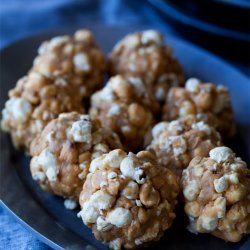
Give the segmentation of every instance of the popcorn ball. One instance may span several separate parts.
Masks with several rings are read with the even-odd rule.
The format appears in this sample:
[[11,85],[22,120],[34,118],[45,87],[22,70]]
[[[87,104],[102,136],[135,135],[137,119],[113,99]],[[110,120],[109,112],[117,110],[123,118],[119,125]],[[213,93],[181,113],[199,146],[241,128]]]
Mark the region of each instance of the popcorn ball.
[[[105,153],[107,153],[114,149],[122,147],[120,142],[118,136],[109,129],[101,127],[100,122],[96,120],[91,120],[88,115],[81,115],[75,112],[60,114],[58,118],[49,122],[42,132],[32,141],[30,149],[31,154],[33,157],[31,160],[30,167],[33,179],[39,182],[40,186],[45,190],[61,196],[75,200],[78,200],[79,195],[89,170],[90,161]],[[70,201],[66,201],[65,206],[67,207],[71,207]]]
[[74,38],[66,36],[53,38],[48,42],[44,42],[39,49],[39,55],[35,58],[33,67],[29,73],[18,81],[16,87],[9,92],[9,100],[5,103],[5,108],[2,112],[2,120],[1,125],[3,130],[10,133],[14,144],[16,148],[24,148],[28,153],[29,146],[32,140],[43,128],[49,121],[55,118],[61,113],[75,111],[82,113],[84,112],[82,100],[89,95],[101,85],[104,61],[101,51],[98,50],[89,31],[80,30],[75,33]]
[[98,48],[91,32],[87,30],[78,30],[72,37],[68,36],[60,36],[52,38],[50,41],[46,41],[42,43],[38,50],[39,55],[35,58],[32,70],[36,71],[49,78],[60,78],[63,84],[67,84],[79,86],[78,89],[84,97],[88,97],[96,90],[102,86],[105,67],[105,59],[102,51]]
[[90,170],[79,198],[79,202],[81,206],[81,210],[79,214],[85,224],[91,228],[96,238],[101,241],[109,244],[110,249],[119,249],[123,248],[132,249],[147,245],[149,242],[159,240],[165,230],[170,227],[175,217],[174,209],[179,188],[175,175],[167,169],[157,165],[154,155],[147,151],[141,151],[136,155],[132,153],[127,154],[122,150],[116,149],[93,160],[90,165]]
[[127,78],[132,77],[141,79],[145,85],[149,87],[154,94],[158,101],[164,101],[168,89],[173,86],[181,86],[184,81],[184,76],[179,62],[174,57],[171,49],[164,44],[163,35],[157,31],[153,30],[149,30],[138,33],[130,34],[117,43],[110,55],[109,60],[109,70],[111,75],[120,74]]
[[90,115],[95,118],[99,118],[104,126],[109,127],[119,135],[124,146],[129,151],[133,151],[139,148],[142,144],[144,136],[149,129],[154,125],[154,118],[153,114],[157,114],[159,107],[158,102],[155,100],[150,91],[145,88],[141,81],[127,80],[121,76],[112,77],[104,88],[91,96],[91,104]]
[[174,172],[181,179],[182,172],[188,165],[194,156],[199,156],[203,157],[208,156],[209,151],[213,148],[221,145],[221,139],[219,133],[212,127],[202,121],[199,121],[195,116],[189,115],[189,116],[176,120],[169,122],[161,122],[155,125],[152,130],[152,134],[153,138],[147,149],[154,152],[157,156],[158,162],[162,165],[168,168]]
[[1,126],[3,130],[10,133],[14,144],[16,148],[24,148],[28,154],[30,144],[37,134],[42,131],[43,127],[51,120],[57,117],[62,112],[72,111],[85,112],[82,103],[82,97],[78,90],[73,88],[69,85],[62,86],[59,79],[52,80],[36,72],[32,71],[27,75],[19,80],[16,87],[8,93],[10,98],[6,103],[2,113],[2,117]]
[[187,169],[183,171],[182,183],[183,187],[183,192],[185,199],[185,212],[189,218],[189,224],[188,228],[191,233],[209,233],[226,241],[236,242],[240,241],[243,235],[250,233],[250,171],[247,167],[245,162],[240,158],[235,156],[234,152],[228,147],[216,147],[209,152],[209,157],[205,158],[197,157],[193,159]]
[[203,120],[216,128],[221,134],[223,138],[232,137],[235,133],[235,128],[234,117],[230,99],[229,93],[227,88],[221,85],[216,86],[210,83],[203,83],[199,80],[195,78],[190,78],[186,83],[184,88],[178,87],[172,88],[169,92],[167,96],[165,105],[163,109],[163,119],[169,121],[174,120],[180,117],[183,117],[190,114],[195,115],[200,119]]

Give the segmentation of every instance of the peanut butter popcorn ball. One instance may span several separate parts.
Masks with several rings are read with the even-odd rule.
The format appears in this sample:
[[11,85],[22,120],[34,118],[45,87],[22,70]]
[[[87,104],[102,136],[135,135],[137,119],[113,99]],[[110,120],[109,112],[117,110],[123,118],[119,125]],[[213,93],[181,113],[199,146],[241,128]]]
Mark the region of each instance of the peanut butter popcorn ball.
[[109,70],[111,75],[120,74],[127,78],[132,77],[141,79],[145,85],[149,87],[154,93],[158,101],[164,101],[167,92],[170,87],[183,85],[184,77],[180,64],[174,57],[170,48],[164,45],[163,36],[161,33],[154,30],[148,30],[138,33],[130,34],[117,43],[110,55],[109,60]]
[[234,117],[231,103],[229,93],[227,88],[221,85],[216,86],[210,83],[203,83],[199,80],[195,78],[191,78],[185,83],[185,88],[177,87],[170,90],[167,96],[165,105],[163,109],[163,119],[169,121],[174,120],[180,117],[183,117],[190,114],[195,115],[200,119],[203,120],[216,128],[221,134],[223,138],[227,138],[233,136],[235,133],[235,128]]
[[6,102],[5,107],[2,112],[2,117],[1,126],[3,130],[10,133],[14,144],[16,148],[24,148],[29,154],[29,147],[31,142],[39,132],[41,132],[45,125],[51,120],[57,117],[59,113],[72,111],[85,112],[82,103],[82,96],[77,87],[76,89],[69,85],[62,84],[61,80],[57,78],[53,80],[48,78],[37,72],[32,71],[27,75],[19,80],[15,88],[9,91],[9,100]]
[[182,172],[188,165],[191,160],[196,156],[202,156],[200,157],[208,156],[209,151],[213,148],[221,145],[221,139],[219,133],[212,127],[202,121],[200,121],[194,116],[190,115],[171,122],[161,122],[155,125],[152,130],[152,134],[153,138],[150,144],[148,145],[147,150],[154,151],[157,156],[158,162],[162,165],[171,170],[181,179]]
[[[51,121],[37,137],[32,141],[30,149],[31,154],[33,157],[31,160],[30,167],[33,179],[39,182],[40,186],[45,190],[61,196],[75,200],[78,200],[78,198],[89,169],[90,162],[104,153],[108,153],[109,151],[117,148],[121,148],[121,144],[117,135],[113,133],[110,129],[101,127],[100,122],[96,120],[91,120],[88,115],[81,115],[75,112],[60,114],[58,118]],[[65,203],[66,207],[70,207],[71,205],[69,201]]]
[[81,92],[84,97],[88,97],[96,90],[102,86],[105,67],[105,59],[103,53],[97,46],[92,33],[88,30],[78,30],[72,37],[68,36],[60,36],[52,38],[50,41],[46,41],[39,47],[38,51],[39,55],[35,58],[32,70],[36,71],[49,78],[60,78],[65,84],[78,85]]
[[127,80],[121,76],[112,77],[104,88],[91,96],[91,104],[90,115],[95,118],[99,118],[104,126],[109,127],[119,135],[124,146],[129,151],[137,150],[142,144],[144,136],[148,130],[154,125],[154,119],[153,115],[158,113],[159,107],[158,102],[155,100],[150,91],[145,88],[141,81]]
[[127,154],[123,150],[117,149],[101,156],[92,161],[90,166],[90,170],[80,195],[79,202],[82,209],[79,214],[85,225],[91,228],[96,238],[104,243],[108,243],[110,248],[115,249],[119,249],[123,248],[132,249],[147,245],[149,242],[158,240],[163,235],[164,231],[170,227],[175,217],[174,209],[179,188],[175,175],[167,169],[157,165],[154,155],[147,151],[141,151],[136,155],[132,153]]
[[247,167],[245,162],[238,157],[236,158],[234,153],[230,148],[224,147],[218,147],[211,150],[208,158],[197,157],[193,159],[187,169],[183,171],[182,183],[183,187],[183,193],[186,200],[185,205],[185,211],[189,218],[189,224],[188,229],[193,233],[209,233],[226,241],[236,242],[240,241],[244,234],[250,234],[250,171]]

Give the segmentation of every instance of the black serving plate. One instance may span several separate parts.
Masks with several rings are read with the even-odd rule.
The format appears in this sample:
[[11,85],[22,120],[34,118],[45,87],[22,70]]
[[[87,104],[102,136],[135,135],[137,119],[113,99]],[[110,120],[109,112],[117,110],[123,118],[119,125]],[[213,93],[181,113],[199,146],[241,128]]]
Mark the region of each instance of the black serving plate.
[[[8,136],[1,132],[1,168],[1,191],[1,205],[33,234],[53,248],[58,249],[106,249],[106,246],[95,240],[90,230],[76,216],[79,209],[72,211],[66,210],[63,205],[63,199],[44,192],[40,188],[32,179],[29,170],[29,158],[22,153],[14,150]],[[215,56],[190,44],[170,36],[166,33],[166,41],[174,50],[175,54],[180,61],[187,77],[194,76],[203,80],[226,85],[230,90],[238,128],[238,134],[229,144],[245,161],[249,162],[250,88],[249,79],[243,75],[231,66],[220,60]],[[0,54],[1,58],[1,89],[0,108],[2,109],[7,98],[7,93],[9,89],[13,88],[18,78],[24,75],[31,66],[33,58],[36,54],[39,44],[44,40],[60,34],[72,34],[76,28],[36,35],[19,41],[3,49]],[[159,242],[152,244],[149,249],[160,249],[179,250],[183,249],[202,250],[218,249],[223,250],[249,250],[250,239],[246,236],[240,243],[227,243],[208,234],[193,235],[186,230],[186,218],[182,210],[182,206],[177,207],[177,217],[173,225]],[[147,29],[153,27],[110,27],[94,24],[85,26],[92,30],[101,48],[106,52],[110,51],[116,42],[126,34],[138,30]]]

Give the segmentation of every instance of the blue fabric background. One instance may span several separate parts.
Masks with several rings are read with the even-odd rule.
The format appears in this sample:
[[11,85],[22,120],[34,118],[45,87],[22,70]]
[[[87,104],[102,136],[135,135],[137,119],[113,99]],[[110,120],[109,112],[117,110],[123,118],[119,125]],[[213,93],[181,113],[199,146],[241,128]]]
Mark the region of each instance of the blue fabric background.
[[[28,35],[50,29],[54,29],[58,27],[66,27],[75,26],[91,22],[101,22],[105,24],[152,24],[161,28],[161,29],[178,36],[171,27],[165,23],[145,0],[135,0],[131,1],[115,0],[0,0],[0,47],[4,47],[16,40]],[[11,217],[0,207],[0,250],[5,249],[18,250],[41,249],[49,249],[47,246],[40,242]]]

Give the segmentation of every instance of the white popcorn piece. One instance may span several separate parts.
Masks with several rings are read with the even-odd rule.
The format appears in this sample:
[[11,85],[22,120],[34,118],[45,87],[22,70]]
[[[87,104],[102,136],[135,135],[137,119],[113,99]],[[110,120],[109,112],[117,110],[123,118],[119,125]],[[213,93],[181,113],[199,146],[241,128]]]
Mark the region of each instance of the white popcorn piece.
[[163,42],[162,38],[159,32],[154,30],[148,30],[143,32],[142,31],[142,35],[141,40],[142,44],[147,44],[152,42],[158,45],[161,45]]
[[214,206],[217,210],[217,218],[223,218],[225,216],[226,210],[226,199],[223,197],[219,197],[215,200],[214,205]]
[[170,123],[165,122],[161,122],[159,123],[153,127],[152,132],[152,134],[154,138],[156,137],[163,132],[167,130],[168,130],[169,124]]
[[179,110],[179,115],[180,117],[184,117],[190,114],[190,109],[191,111],[193,107],[191,102],[189,101],[184,101],[181,106]]
[[110,79],[107,84],[106,86],[110,88],[114,91],[117,89],[119,89],[121,85],[127,84],[124,78],[120,75],[117,75],[111,78]]
[[136,165],[133,159],[133,155],[131,154],[128,155],[128,156],[123,159],[120,165],[120,169],[122,173],[125,177],[128,177],[136,181],[137,183],[142,184],[145,182],[145,178],[143,178],[143,170],[136,166]]
[[141,201],[138,199],[139,200],[135,200],[136,206],[141,207],[142,205]]
[[47,148],[43,150],[39,156],[34,157],[32,162],[33,162],[35,168],[37,169],[41,168],[44,170],[49,181],[55,181],[57,178],[57,163],[56,159],[52,153],[47,149]]
[[122,45],[124,45],[128,48],[133,48],[139,45],[140,44],[140,40],[139,40],[138,36],[137,36],[130,35],[126,36],[125,40],[122,41],[121,39],[120,47]]
[[220,177],[222,178],[216,179],[214,181],[214,190],[215,188],[216,192],[221,193],[225,191],[226,191],[226,190],[228,187],[228,181],[226,177],[224,176]]
[[100,186],[101,188],[107,186],[108,184],[108,182],[106,181],[102,181],[100,184]]
[[84,224],[89,225],[87,224],[95,223],[99,215],[99,212],[97,208],[92,206],[91,206],[90,202],[85,202],[80,213],[79,214],[81,217],[84,223]]
[[76,69],[83,71],[90,71],[91,67],[90,62],[89,64],[89,59],[87,55],[88,54],[82,53],[78,53],[80,54],[76,54],[73,59],[74,67],[75,65]]
[[183,131],[183,127],[180,122],[181,121],[176,120],[175,121],[171,121],[169,124],[168,130],[173,130],[171,131],[179,132]]
[[5,108],[2,113],[3,115],[3,120],[5,120],[10,116],[18,122],[16,123],[22,123],[26,121],[27,121],[28,118],[32,111],[32,107],[30,103],[26,100],[22,98],[16,97],[12,97],[6,102],[5,106],[6,104]]
[[141,79],[137,77],[129,77],[128,79],[129,83],[131,83],[136,90],[136,91],[139,95],[139,96],[143,95],[143,94],[145,91],[145,87]]
[[236,173],[230,173],[232,174],[228,174],[226,177],[229,181],[230,182],[233,184],[238,184],[239,183],[238,174]]
[[98,104],[99,102],[103,100],[112,101],[115,99],[113,91],[111,87],[107,84],[103,89],[103,90],[100,91],[93,95],[91,100],[94,105],[94,106],[98,106],[101,104]]
[[202,176],[204,172],[204,168],[202,167],[197,167],[194,172],[195,176],[199,177],[203,177]]
[[106,144],[102,143],[99,143],[94,146],[93,151],[98,151],[102,153],[108,153],[109,149],[109,148]]
[[205,216],[201,217],[202,224],[201,222],[203,228],[209,231],[211,231],[215,230],[218,224],[218,218],[216,217],[210,217]]
[[113,116],[119,115],[121,112],[121,107],[117,104],[113,104],[108,111],[107,115],[112,117]]
[[53,38],[49,41],[49,45],[52,49],[56,47],[60,46],[69,41],[69,37],[67,36],[58,36]]
[[97,219],[96,223],[97,225],[97,230],[100,231],[107,231],[111,229],[112,228],[112,224],[111,224],[107,221],[105,217],[101,216],[100,215]]
[[195,200],[198,195],[200,191],[200,189],[197,182],[195,180],[191,180],[193,181],[190,181],[186,187],[184,188],[183,193],[185,197],[188,201],[192,201]]
[[77,202],[71,199],[67,199],[64,201],[64,205],[66,209],[70,210],[74,210],[77,206],[78,205]]
[[112,173],[111,171],[108,175],[108,179],[115,179],[117,177],[117,173],[112,171]]
[[217,162],[217,163],[221,163],[226,161],[235,156],[235,155],[231,149],[227,147],[217,147],[215,148],[211,150],[210,150],[209,154],[210,158],[211,158]]
[[[171,145],[173,148],[173,152],[175,157],[177,158],[182,154],[186,152],[187,148],[187,143],[185,138],[181,135],[179,136],[170,136],[168,139],[166,144],[166,148],[167,148]],[[173,145],[175,144],[173,143],[177,143],[178,147]]]
[[100,210],[105,209],[107,209],[111,207],[115,199],[114,197],[108,194],[101,190],[98,190],[93,194],[87,202],[85,202],[83,206],[80,214],[84,223],[86,224],[95,223],[97,219],[100,214]]
[[118,207],[116,208],[107,214],[107,221],[113,225],[114,225],[119,228],[125,227],[126,226],[130,224],[132,220],[132,216],[129,210],[128,209],[120,208],[122,207]]
[[142,244],[143,242],[138,238],[139,239],[135,239],[135,244],[138,246]]
[[132,181],[130,181],[123,190],[122,192],[122,196],[123,195],[128,199],[136,199],[137,195],[138,197],[139,188],[138,184],[136,182]]
[[205,131],[206,133],[210,135],[211,133],[211,128],[206,124],[202,121],[199,122],[194,124],[192,124],[192,129],[201,131]]
[[197,92],[199,90],[199,86],[201,83],[201,81],[199,79],[195,78],[190,78],[186,81],[185,86],[185,87],[188,91],[193,92]]
[[99,209],[107,209],[111,207],[115,199],[114,197],[105,192],[101,190],[98,190],[90,197],[89,202],[93,204],[91,205]]
[[43,172],[39,171],[38,171],[34,173],[32,173],[32,178],[36,181],[44,182],[46,178],[46,176]]
[[90,121],[89,118],[87,118],[84,120],[77,121],[73,123],[71,128],[69,132],[69,135],[72,136],[73,140],[76,142],[81,142],[90,143],[92,138],[91,132],[92,126]]
[[103,156],[100,156],[100,157],[93,159],[91,162],[89,170],[91,173],[94,173],[96,169],[98,169],[101,165],[102,167],[103,161]]
[[119,149],[115,150],[114,150],[107,154],[104,160],[104,162],[110,166],[110,167],[115,168],[119,168],[121,163],[126,156],[125,152]]
[[116,239],[110,242],[109,243],[109,248],[115,250],[120,250],[121,248],[121,239],[117,238]]
[[48,179],[48,180],[54,182],[52,181],[56,181],[57,177],[57,173],[55,169],[51,167],[49,167],[46,171],[46,175]]
[[135,179],[138,184],[142,184],[145,183],[146,180],[147,179],[143,178],[144,173],[142,169],[138,168],[135,169],[134,177],[134,181]]
[[60,113],[58,117],[60,121],[61,120],[66,119],[70,119],[71,117],[71,113]]
[[121,161],[120,165],[120,169],[121,171],[124,176],[129,177],[133,179],[134,179],[134,177],[136,165],[133,159],[133,157],[128,156],[126,157]]

